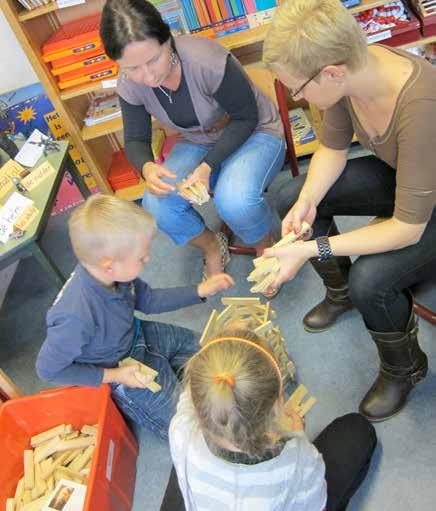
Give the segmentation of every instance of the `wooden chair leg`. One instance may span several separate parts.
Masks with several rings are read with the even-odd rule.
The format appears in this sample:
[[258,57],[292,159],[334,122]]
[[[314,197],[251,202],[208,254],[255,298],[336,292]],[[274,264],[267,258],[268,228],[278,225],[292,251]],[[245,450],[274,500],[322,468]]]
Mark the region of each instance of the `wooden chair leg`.
[[0,369],[0,399],[3,401],[14,398],[22,396],[22,393],[9,377],[8,377],[4,371]]
[[280,80],[276,79],[274,83],[276,94],[279,112],[285,132],[285,136],[287,147],[287,151],[291,168],[292,177],[295,177],[299,175],[299,170],[291,128],[288,109],[286,90],[283,84]]
[[418,303],[414,303],[414,309],[416,313],[417,314],[427,321],[433,324],[434,325],[436,325],[436,313],[424,306]]

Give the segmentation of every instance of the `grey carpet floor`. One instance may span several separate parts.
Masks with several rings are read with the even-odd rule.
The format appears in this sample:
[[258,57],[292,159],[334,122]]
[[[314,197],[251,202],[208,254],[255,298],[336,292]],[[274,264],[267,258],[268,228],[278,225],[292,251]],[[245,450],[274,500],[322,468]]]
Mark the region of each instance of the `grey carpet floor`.
[[[318,334],[309,334],[303,330],[301,320],[305,313],[323,294],[321,281],[307,264],[294,281],[286,284],[272,303],[287,343],[288,350],[296,364],[299,382],[304,383],[319,400],[307,417],[307,433],[312,438],[337,416],[356,410],[359,402],[375,377],[377,370],[376,350],[364,328],[359,314],[355,311],[348,312],[330,331]],[[429,354],[430,369],[427,377],[412,394],[406,409],[393,419],[376,425],[379,442],[368,477],[349,507],[349,511],[434,511],[436,496],[435,482],[436,464],[436,380],[433,369],[436,365],[435,327],[420,320],[420,338],[423,349]],[[35,393],[47,386],[35,376],[34,361],[44,337],[45,328],[44,323],[45,313],[56,295],[56,290],[41,271],[35,260],[31,258],[20,262],[0,312],[0,354],[1,366],[26,393]],[[140,447],[133,511],[158,511],[170,469],[170,459],[167,445],[146,431],[137,430]],[[159,233],[154,242],[150,261],[143,273],[142,277],[155,287],[184,285],[197,282],[201,274],[202,262],[198,253],[188,247],[176,248],[169,239]],[[67,214],[51,218],[43,244],[67,276],[75,264],[66,232]],[[221,307],[217,296],[202,305],[159,316],[159,320],[201,330],[213,308]],[[236,286],[226,294],[237,296],[248,295],[249,285],[244,278],[252,268],[250,257],[233,255],[228,270],[236,280]],[[212,207],[208,205],[202,209],[210,227],[216,227],[218,220]],[[339,219],[338,224],[344,230],[362,224],[366,219]],[[273,197],[275,188],[286,175],[281,174],[268,193]]]

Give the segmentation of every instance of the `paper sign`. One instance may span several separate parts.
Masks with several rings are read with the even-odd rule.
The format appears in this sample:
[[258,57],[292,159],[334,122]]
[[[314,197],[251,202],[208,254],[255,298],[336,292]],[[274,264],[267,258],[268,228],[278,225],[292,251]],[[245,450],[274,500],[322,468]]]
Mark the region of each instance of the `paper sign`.
[[27,206],[23,212],[14,223],[14,227],[24,232],[30,224],[37,216],[39,211],[34,204],[30,204],[32,205]]
[[42,140],[46,140],[48,138],[42,133],[39,130],[35,129],[30,136],[26,142],[15,157],[15,160],[21,164],[28,167],[33,167],[37,162],[43,153],[44,147],[37,144]]
[[117,85],[117,79],[109,79],[107,80],[103,80],[101,81],[101,85],[103,89],[111,88],[115,88]]
[[42,511],[83,511],[87,487],[84,485],[65,479],[61,479],[56,486],[53,492],[49,496],[46,503],[42,509]]
[[52,174],[56,171],[54,168],[49,162],[45,161],[34,170],[32,170],[30,174],[23,179],[22,178],[21,184],[29,191],[31,191]]
[[0,174],[0,197],[4,196],[12,190],[14,186],[13,183],[8,175],[4,174]]
[[64,8],[68,7],[85,3],[85,0],[57,0],[57,4],[58,8]]
[[16,221],[28,206],[33,204],[33,201],[23,196],[17,192],[14,192],[9,198],[3,207],[0,211],[0,241],[4,243],[8,241],[10,235],[13,230],[13,226]]
[[28,172],[28,171],[22,167],[19,163],[12,159],[9,159],[0,169],[0,176],[2,175],[6,175],[10,177],[11,179],[12,177],[23,178]]

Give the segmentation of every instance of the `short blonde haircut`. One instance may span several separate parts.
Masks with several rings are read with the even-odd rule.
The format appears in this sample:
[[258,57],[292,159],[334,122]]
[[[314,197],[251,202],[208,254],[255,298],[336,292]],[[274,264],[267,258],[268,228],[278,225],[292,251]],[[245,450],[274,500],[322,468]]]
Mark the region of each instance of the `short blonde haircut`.
[[299,78],[310,78],[328,65],[345,64],[353,73],[365,65],[367,57],[367,41],[364,32],[358,25],[350,13],[339,0],[286,0],[284,4],[279,7],[272,22],[265,40],[263,50],[263,59],[265,64],[274,70],[279,70]]
[[[213,443],[214,437],[225,439],[250,456],[261,458],[267,449],[274,447],[275,443],[270,433],[278,433],[274,405],[281,395],[282,384],[274,363],[275,357],[253,332],[246,330],[226,330],[220,336],[219,341],[215,338],[207,342],[200,351],[186,363],[184,373],[184,382],[190,393],[203,434]],[[233,385],[216,379],[221,374],[228,374],[233,381]],[[237,338],[251,342],[238,342]],[[256,344],[262,347],[257,349]]]
[[138,249],[138,245],[145,239],[153,235],[155,228],[155,222],[153,216],[134,203],[109,195],[93,195],[87,199],[85,203],[75,209],[69,220],[69,233],[74,253],[79,261],[88,264],[94,265],[99,263],[103,257],[108,257],[118,261],[135,254]]

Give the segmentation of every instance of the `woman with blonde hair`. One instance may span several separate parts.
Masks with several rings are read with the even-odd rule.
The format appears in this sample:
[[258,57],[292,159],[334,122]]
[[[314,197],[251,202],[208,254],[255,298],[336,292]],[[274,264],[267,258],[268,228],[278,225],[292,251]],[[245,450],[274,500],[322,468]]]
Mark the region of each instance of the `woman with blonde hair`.
[[[306,315],[302,322],[308,331],[317,332],[327,329],[346,311],[355,306],[361,313],[366,326],[378,349],[381,363],[378,377],[360,404],[360,412],[373,422],[387,419],[401,410],[411,389],[427,374],[427,357],[418,344],[418,330],[410,287],[431,277],[436,272],[436,173],[431,141],[436,140],[436,69],[423,59],[398,49],[377,44],[367,47],[366,36],[339,0],[289,0],[278,9],[264,45],[264,60],[289,88],[294,99],[305,99],[324,110],[321,144],[311,160],[307,176],[301,176],[280,189],[279,205],[283,235],[292,230],[298,233],[303,219],[313,225],[315,240],[298,242],[286,248],[267,251],[266,255],[280,257],[283,269],[274,286],[293,278],[306,261],[310,261],[327,288],[325,299]],[[382,216],[384,220],[340,235],[333,220],[336,215]],[[354,134],[374,155],[348,161],[346,156]],[[360,256],[351,266],[350,256]]]
[[209,341],[185,366],[185,387],[169,430],[171,453],[179,484],[172,473],[161,511],[183,509],[180,489],[187,511],[200,510],[214,511],[222,509],[244,511],[304,511],[343,510],[365,476],[377,441],[374,429],[360,414],[350,414],[336,420],[322,432],[312,446],[305,434],[303,421],[295,411],[284,409],[284,397],[280,369],[273,355],[251,331],[233,330]]

